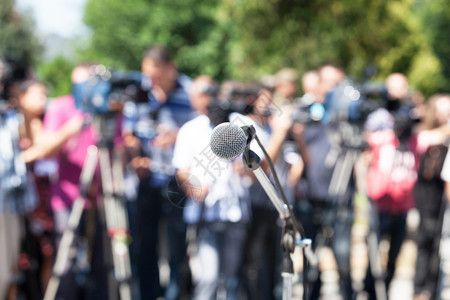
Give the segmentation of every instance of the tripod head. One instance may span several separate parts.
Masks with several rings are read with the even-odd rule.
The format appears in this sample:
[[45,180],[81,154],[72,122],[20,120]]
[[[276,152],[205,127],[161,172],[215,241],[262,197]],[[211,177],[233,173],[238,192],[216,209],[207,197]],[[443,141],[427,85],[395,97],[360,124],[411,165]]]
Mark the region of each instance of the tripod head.
[[114,145],[114,140],[118,137],[120,128],[120,116],[116,113],[109,114],[97,114],[93,115],[87,114],[85,117],[85,126],[93,125],[98,136],[97,147],[102,148],[113,149]]

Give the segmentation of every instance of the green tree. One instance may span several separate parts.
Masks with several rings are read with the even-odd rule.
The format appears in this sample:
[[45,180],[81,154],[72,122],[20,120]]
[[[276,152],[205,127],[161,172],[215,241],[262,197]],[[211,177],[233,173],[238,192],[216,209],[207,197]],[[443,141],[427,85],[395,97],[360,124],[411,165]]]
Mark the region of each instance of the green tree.
[[44,63],[40,64],[37,69],[37,76],[46,86],[48,90],[50,97],[55,97],[71,93],[71,72],[75,64],[70,60],[61,56],[58,56],[52,60]]
[[342,65],[353,77],[361,77],[368,63],[377,66],[380,76],[395,71],[407,73],[411,70],[411,62],[421,49],[422,42],[417,33],[419,28],[414,27],[414,19],[410,12],[410,0],[395,1],[359,0],[325,1],[320,0],[312,1],[284,0],[260,1],[261,0],[235,1],[230,0],[226,2],[229,19],[242,29],[235,42],[239,53],[232,62],[235,73],[244,75],[269,73],[285,66],[290,66],[302,71],[316,67],[323,62],[332,62]]
[[85,57],[114,67],[139,69],[144,49],[153,44],[163,44],[172,49],[175,55],[175,60],[181,70],[191,75],[202,73],[207,73],[214,76],[220,76],[227,69],[225,60],[221,58],[226,31],[215,19],[215,1],[203,0],[199,1],[189,0],[182,1],[172,0],[157,0],[151,1],[133,0],[125,2],[117,0],[91,0],[87,3],[84,20],[92,32],[91,47],[83,53]]
[[450,7],[447,0],[421,0],[415,2],[414,10],[420,18],[421,31],[424,36],[425,43],[428,45],[429,49],[428,55],[421,57],[422,61],[421,66],[428,66],[429,69],[433,68],[434,72],[424,79],[424,89],[430,92],[450,92],[450,45],[449,41],[450,31]]
[[[142,53],[148,45],[158,43],[167,45],[175,52],[175,59],[180,69],[192,76],[202,73],[209,74],[220,80],[231,77],[245,80],[258,79],[267,74],[272,74],[281,68],[287,66],[297,69],[300,74],[325,62],[333,62],[342,66],[352,77],[359,79],[363,77],[366,67],[373,64],[378,70],[376,79],[383,79],[391,72],[402,72],[408,76],[412,85],[427,95],[444,85],[444,79],[450,68],[448,62],[449,52],[445,37],[448,30],[448,17],[437,17],[436,1],[440,9],[448,11],[444,0],[343,0],[337,1],[315,0],[249,0],[245,1],[231,0],[202,1],[184,0],[130,0],[125,6],[120,0],[89,0],[84,20],[93,31],[91,47],[84,55],[113,66],[127,68],[139,68]],[[423,28],[430,18],[434,21],[433,35]]]
[[31,18],[27,15],[20,15],[14,8],[14,0],[0,0],[0,57],[2,56],[7,57],[15,62],[18,69],[29,70],[35,66],[39,57],[42,52],[42,47],[33,32],[34,24]]

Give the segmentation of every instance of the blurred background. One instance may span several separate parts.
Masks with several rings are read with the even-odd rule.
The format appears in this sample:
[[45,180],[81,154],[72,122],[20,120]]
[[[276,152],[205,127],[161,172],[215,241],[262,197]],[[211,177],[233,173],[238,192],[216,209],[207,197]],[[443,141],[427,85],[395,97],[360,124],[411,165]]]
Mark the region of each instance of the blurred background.
[[164,0],[147,1],[139,0],[122,1],[116,0],[67,0],[61,1],[1,0],[0,13],[0,53],[8,53],[37,71],[36,77],[45,82],[50,89],[50,96],[63,94],[70,91],[67,75],[74,64],[80,61],[99,61],[114,68],[139,69],[142,52],[147,45],[157,43],[167,45],[173,50],[178,67],[181,71],[194,77],[199,74],[207,74],[219,80],[229,78],[260,78],[266,74],[273,74],[282,66],[291,66],[301,73],[327,61],[339,64],[356,80],[384,78],[394,71],[406,74],[412,87],[423,92],[426,97],[437,92],[448,91],[450,74],[450,46],[448,42],[450,27],[450,8],[446,0],[386,0],[356,1],[352,0],[326,1],[281,0],[265,1],[256,0],[242,1],[224,0],[220,1]]
[[[178,71],[194,78],[200,75],[208,75],[222,83],[230,78],[247,81],[260,80],[286,66],[304,74],[322,64],[331,63],[341,66],[356,83],[381,82],[391,73],[400,73],[406,75],[411,90],[420,91],[426,100],[437,93],[450,93],[450,7],[448,0],[263,0],[130,0],[126,1],[114,0],[0,0],[0,55],[19,63],[18,69],[27,70],[46,86],[50,98],[72,93],[70,75],[73,67],[81,62],[99,62],[114,69],[141,70],[142,54],[150,44],[164,44],[173,52]],[[390,294],[392,299],[409,299],[413,297],[413,281],[417,251],[415,240],[419,219],[417,209],[408,214],[406,239],[399,257],[397,271]],[[365,239],[369,231],[369,209],[367,199],[355,199],[355,217],[352,230],[352,278],[357,289],[361,289],[368,263],[368,249]],[[327,246],[321,253],[324,275],[323,299],[333,299],[337,293],[337,266]],[[450,280],[442,279],[443,299],[450,299],[449,293]],[[442,264],[448,277],[449,272],[450,253],[445,253]],[[380,247],[384,266],[389,247],[382,243]],[[301,279],[296,278],[294,293],[303,293]],[[162,283],[168,283],[168,272],[161,272]],[[295,79],[302,90],[301,75]],[[446,246],[450,239],[448,234],[443,238]],[[303,270],[300,262],[297,270]]]

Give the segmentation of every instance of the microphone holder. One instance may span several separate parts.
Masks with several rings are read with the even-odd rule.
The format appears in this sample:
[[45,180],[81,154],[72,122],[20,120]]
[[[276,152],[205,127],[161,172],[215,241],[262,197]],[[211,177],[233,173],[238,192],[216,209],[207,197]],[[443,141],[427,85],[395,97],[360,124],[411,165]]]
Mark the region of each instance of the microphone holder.
[[[283,255],[282,270],[281,274],[283,279],[283,300],[290,300],[292,297],[292,288],[294,273],[293,262],[291,256],[295,250],[295,246],[300,245],[303,249],[311,244],[311,239],[296,239],[296,233],[301,234],[297,225],[298,223],[287,203],[283,202],[279,197],[273,185],[265,173],[260,166],[261,160],[256,153],[249,149],[251,141],[255,136],[257,140],[253,126],[249,126],[243,130],[248,132],[247,137],[247,145],[243,154],[243,161],[247,169],[253,172],[257,179],[260,183],[271,201],[277,210],[283,222],[282,236],[281,241],[281,248]],[[303,298],[306,298],[306,286],[304,286]],[[261,148],[263,146],[258,142]],[[274,168],[271,172],[275,172]]]

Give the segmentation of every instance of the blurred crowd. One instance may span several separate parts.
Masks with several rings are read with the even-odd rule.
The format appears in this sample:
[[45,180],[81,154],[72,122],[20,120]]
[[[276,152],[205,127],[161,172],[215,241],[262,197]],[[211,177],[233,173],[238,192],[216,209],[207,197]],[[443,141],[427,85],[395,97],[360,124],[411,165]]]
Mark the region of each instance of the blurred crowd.
[[[231,79],[220,83],[206,74],[193,78],[180,72],[166,47],[154,44],[143,53],[141,70],[127,73],[125,77],[113,77],[103,65],[84,63],[72,69],[72,93],[49,100],[45,85],[27,74],[17,77],[3,60],[0,65],[0,299],[42,299],[52,280],[57,279],[55,299],[281,299],[283,295],[283,250],[281,243],[285,223],[261,184],[240,156],[228,161],[215,156],[210,147],[211,134],[216,126],[225,122],[254,128],[258,139],[250,142],[249,147],[260,159],[260,168],[274,184],[278,178],[285,199],[302,228],[301,237],[313,241],[302,253],[304,262],[294,271],[303,285],[303,299],[320,299],[322,282],[318,251],[322,247],[331,247],[336,262],[339,278],[339,293],[343,300],[354,299],[363,292],[367,299],[387,299],[398,256],[407,232],[407,216],[411,209],[417,209],[421,220],[415,238],[417,250],[414,300],[437,299],[441,257],[439,251],[443,220],[450,196],[450,156],[448,152],[450,132],[450,94],[436,94],[426,99],[420,92],[411,88],[404,73],[392,73],[382,82],[354,82],[340,66],[328,62],[302,74],[289,67],[256,81],[247,82]],[[355,200],[359,195],[369,204],[367,241],[369,261],[362,291],[352,285],[351,250]],[[89,180],[83,177],[89,154],[100,154],[100,164],[93,167]],[[386,263],[380,263],[379,241],[388,239],[390,245]],[[76,219],[74,205],[80,201],[81,215]],[[114,223],[111,219],[116,217],[126,221]],[[118,206],[110,206],[111,197]]]

